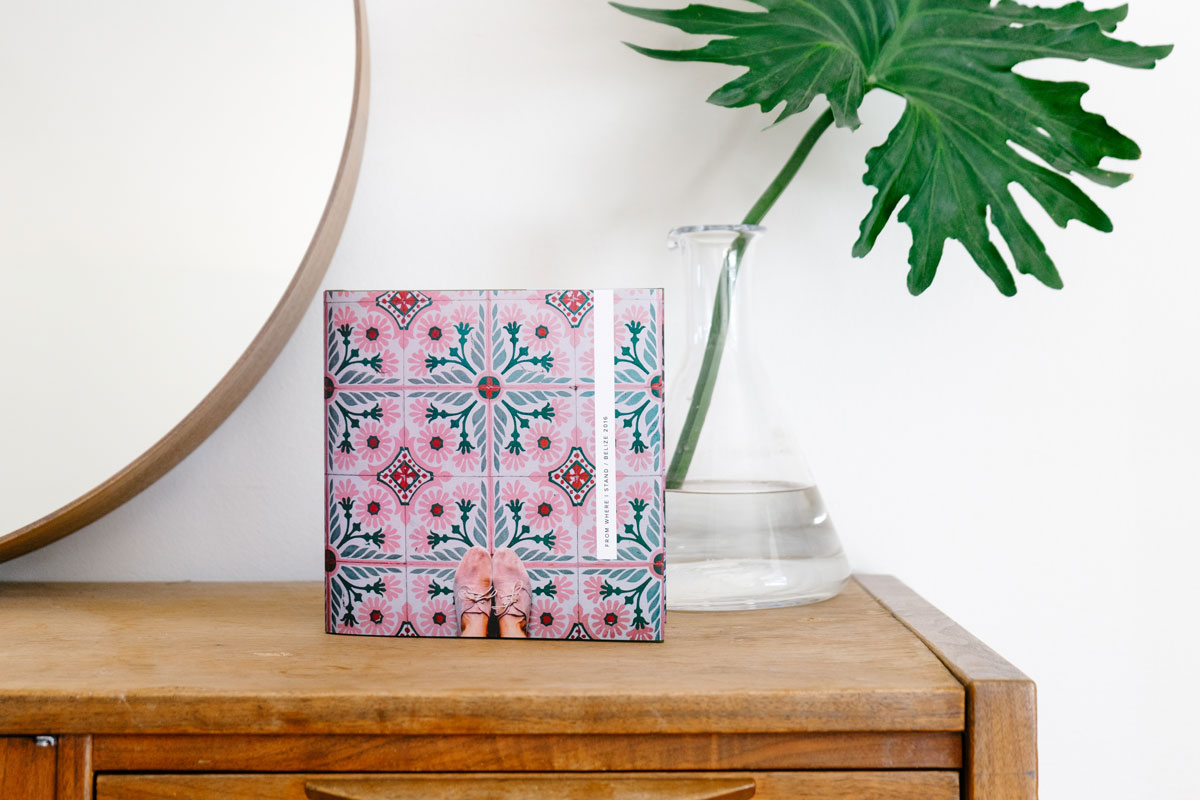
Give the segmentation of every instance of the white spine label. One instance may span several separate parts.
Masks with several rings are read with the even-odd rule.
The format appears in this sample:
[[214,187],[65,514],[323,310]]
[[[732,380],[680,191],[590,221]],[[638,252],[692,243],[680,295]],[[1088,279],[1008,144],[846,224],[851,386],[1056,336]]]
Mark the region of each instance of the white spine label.
[[615,403],[613,301],[613,291],[609,289],[596,289],[593,294],[594,350],[595,455],[596,527],[596,557],[603,560],[617,559],[617,519],[615,499],[616,470],[615,466],[616,432]]

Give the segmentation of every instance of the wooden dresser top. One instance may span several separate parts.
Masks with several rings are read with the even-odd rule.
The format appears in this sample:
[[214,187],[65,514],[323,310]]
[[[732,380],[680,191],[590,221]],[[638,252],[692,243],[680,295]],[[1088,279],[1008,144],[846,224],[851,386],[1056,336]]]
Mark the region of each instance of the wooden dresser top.
[[328,635],[322,631],[323,599],[320,583],[0,583],[0,730],[16,733],[332,733],[393,734],[533,733],[691,733],[869,731],[959,731],[964,729],[964,688],[920,639],[853,580],[839,597],[817,605],[755,612],[669,613],[664,643],[410,639]]

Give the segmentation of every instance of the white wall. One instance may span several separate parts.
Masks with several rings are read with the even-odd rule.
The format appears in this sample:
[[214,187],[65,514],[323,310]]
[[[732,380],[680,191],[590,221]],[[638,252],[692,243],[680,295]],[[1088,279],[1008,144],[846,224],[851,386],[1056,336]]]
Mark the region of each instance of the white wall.
[[[882,139],[898,108],[882,96],[868,102],[859,133],[829,132],[767,223],[773,230],[758,253],[759,288],[776,308],[762,323],[762,336],[799,354],[777,362],[814,468],[857,571],[895,573],[1035,678],[1038,684],[1043,798],[1200,797],[1200,778],[1184,757],[1197,751],[1197,701],[1188,688],[1199,668],[1192,587],[1200,517],[1193,495],[1200,430],[1196,346],[1200,339],[1193,208],[1197,10],[1182,0],[1139,0],[1124,34],[1147,43],[1175,41],[1178,51],[1153,73],[1087,64],[1056,70],[1097,84],[1085,102],[1138,140],[1145,153],[1132,184],[1093,193],[1115,221],[1115,234],[1059,230],[1031,211],[1068,284],[1056,293],[1022,277],[1017,298],[1002,299],[956,245],[950,247],[932,290],[915,300],[903,288],[908,230],[892,226],[865,261],[848,256],[871,191],[859,183],[864,152]],[[664,44],[678,39],[598,2],[472,0],[455,4],[371,4],[373,78],[370,132],[358,193],[327,287],[611,285],[680,285],[662,241],[672,224],[739,219],[785,158],[813,114],[763,132],[765,117],[707,106],[701,101],[728,72],[720,67],[651,62],[620,47],[620,39]],[[319,313],[315,304],[274,367],[231,419],[180,466],[128,505],[64,541],[0,567],[0,579],[317,579],[321,568]]]

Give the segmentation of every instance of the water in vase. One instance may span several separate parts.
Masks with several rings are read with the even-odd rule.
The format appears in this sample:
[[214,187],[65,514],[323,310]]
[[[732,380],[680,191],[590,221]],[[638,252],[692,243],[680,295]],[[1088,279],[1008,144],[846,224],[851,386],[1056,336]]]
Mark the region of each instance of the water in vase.
[[801,604],[823,600],[836,595],[844,585],[849,569],[840,541],[817,487],[804,487],[779,483],[698,482],[689,484],[686,490],[668,491],[667,505],[671,528],[680,532],[679,547],[671,543],[667,568],[667,591],[670,607],[682,610],[731,610]]

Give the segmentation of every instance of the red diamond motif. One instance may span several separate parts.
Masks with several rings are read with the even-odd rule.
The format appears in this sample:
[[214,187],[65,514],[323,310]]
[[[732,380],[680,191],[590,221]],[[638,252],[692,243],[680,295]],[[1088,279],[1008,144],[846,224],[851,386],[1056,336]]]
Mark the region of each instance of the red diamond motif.
[[590,481],[592,477],[589,471],[584,468],[582,464],[576,462],[569,467],[564,478],[571,487],[577,491],[581,490]]
[[432,300],[423,293],[416,291],[403,290],[386,292],[376,297],[376,305],[381,308],[394,318],[401,330],[407,330],[414,319],[420,311],[432,304]]
[[560,311],[567,319],[571,327],[578,328],[583,319],[593,306],[593,293],[585,290],[574,289],[552,292],[546,295],[546,303]]
[[565,491],[573,506],[581,506],[589,493],[595,485],[594,468],[579,447],[573,447],[568,454],[566,460],[558,467],[548,473],[548,480]]
[[397,497],[401,505],[408,505],[419,488],[433,478],[432,472],[424,468],[413,459],[409,448],[402,447],[393,461],[382,471],[376,475],[378,481],[392,490]]

